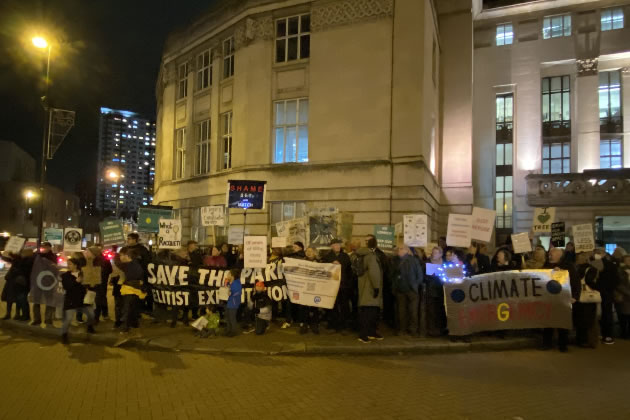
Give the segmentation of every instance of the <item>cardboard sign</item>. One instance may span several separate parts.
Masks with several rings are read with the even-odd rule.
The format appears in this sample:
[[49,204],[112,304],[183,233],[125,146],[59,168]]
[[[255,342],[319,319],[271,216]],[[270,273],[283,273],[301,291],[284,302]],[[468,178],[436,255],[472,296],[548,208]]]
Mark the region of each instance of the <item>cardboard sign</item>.
[[472,224],[471,239],[488,243],[491,242],[493,230],[495,225],[496,211],[489,209],[474,207],[472,214]]
[[595,244],[592,224],[581,224],[572,226],[574,244],[576,253],[593,251],[595,248]]
[[227,198],[228,208],[239,208],[244,210],[255,209],[264,209],[265,205],[266,181],[231,180],[228,180],[227,191]]
[[419,247],[426,246],[428,238],[427,232],[428,230],[428,216],[425,214],[416,214],[412,215],[403,215],[404,244],[411,247]]
[[552,224],[551,233],[551,244],[555,247],[565,247],[565,222],[557,222]]
[[245,230],[243,226],[230,226],[228,230],[228,243],[232,245],[242,245],[244,242]]
[[378,248],[383,249],[390,249],[394,248],[395,244],[395,226],[379,225],[374,225],[374,236],[376,237],[377,243]]
[[446,239],[448,246],[467,248],[471,243],[472,219],[471,215],[454,214],[450,213],[448,218],[447,237]]
[[536,208],[534,211],[534,216],[532,224],[532,230],[534,233],[545,232],[551,232],[551,226],[555,219],[556,207],[550,207],[548,208]]
[[157,244],[159,249],[178,249],[182,247],[181,236],[182,236],[181,225],[181,219],[160,219],[159,222],[158,243]]
[[244,239],[244,268],[265,268],[267,264],[267,236],[246,236]]
[[286,258],[283,266],[283,270],[288,290],[288,296],[291,302],[302,305],[332,309],[334,306],[337,294],[339,289],[341,277],[341,266],[338,264],[325,264],[290,258]]
[[201,217],[201,221],[203,226],[225,226],[225,211],[223,206],[208,206],[206,207],[201,207],[200,211]]
[[307,237],[308,239],[307,230],[307,219],[308,218],[304,217],[276,223],[276,228],[278,237],[285,237],[287,243],[291,244],[299,241],[305,244],[308,244]]
[[53,245],[61,245],[63,242],[64,233],[63,229],[53,228],[46,228],[44,231],[44,242],[49,242]]
[[287,245],[287,238],[285,237],[272,237],[272,248],[285,248]]
[[82,229],[78,228],[65,228],[64,233],[64,252],[80,252],[82,248],[81,245],[82,245],[83,235]]
[[512,234],[511,236],[514,253],[517,254],[527,253],[532,251],[531,242],[529,238],[529,234],[526,232],[522,232],[524,233]]
[[109,221],[104,221],[99,224],[100,231],[102,239],[103,246],[108,246],[124,244],[125,242],[125,237],[123,229],[123,223],[119,220],[107,220]]
[[15,236],[11,236],[5,245],[4,251],[14,254],[18,254],[21,252],[22,248],[23,247],[26,240],[26,238],[19,237]]

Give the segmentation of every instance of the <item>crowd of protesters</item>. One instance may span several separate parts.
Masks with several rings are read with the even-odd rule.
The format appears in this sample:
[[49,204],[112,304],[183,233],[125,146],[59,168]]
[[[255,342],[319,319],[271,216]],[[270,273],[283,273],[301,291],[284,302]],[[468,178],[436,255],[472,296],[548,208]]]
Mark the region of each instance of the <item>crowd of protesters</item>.
[[[140,242],[137,233],[128,234],[127,245],[119,249],[112,260],[105,258],[101,247],[93,246],[70,256],[60,281],[64,291],[61,336],[67,342],[71,322],[81,322],[84,314],[88,333],[95,333],[94,326],[109,316],[107,292],[111,289],[114,300],[114,328],[125,334],[140,326],[141,314],[147,314],[153,323],[167,322],[174,328],[178,322],[202,325],[197,334],[203,337],[217,335],[221,320],[225,326],[225,335],[231,337],[243,333],[264,334],[275,320],[282,329],[298,326],[300,334],[320,334],[320,324],[338,333],[356,333],[362,344],[384,339],[378,325],[386,325],[397,335],[420,336],[420,319],[424,319],[428,336],[448,335],[442,283],[439,277],[427,271],[428,265],[461,264],[469,276],[494,272],[523,269],[561,269],[569,271],[573,308],[573,320],[578,346],[595,348],[598,343],[613,344],[615,313],[619,326],[619,337],[630,339],[630,255],[618,247],[611,256],[601,247],[592,252],[576,254],[572,242],[563,249],[551,247],[548,251],[540,244],[528,255],[515,254],[509,240],[490,257],[484,244],[473,244],[467,249],[450,248],[443,237],[427,256],[422,248],[412,248],[402,245],[389,254],[378,248],[376,238],[372,235],[345,243],[335,238],[329,248],[318,250],[297,241],[286,248],[269,249],[269,263],[278,262],[287,257],[341,265],[341,278],[339,290],[333,309],[327,310],[293,303],[288,299],[278,302],[271,301],[263,282],[256,282],[250,301],[242,305],[242,285],[240,276],[244,261],[243,248],[228,245],[212,246],[203,251],[194,240],[178,250],[159,251],[155,256]],[[198,307],[171,307],[153,302],[147,281],[147,267],[153,258],[162,263],[226,269],[226,296],[224,304]],[[37,255],[27,248],[18,255],[2,254],[12,264],[6,275],[2,298],[8,304],[5,319],[9,319],[15,305],[15,320],[30,321],[28,297],[35,258],[45,258],[55,265],[58,259],[46,241]],[[41,325],[44,308],[44,326],[52,326],[56,308],[51,304],[32,304],[32,325]],[[601,294],[601,316],[598,323],[598,303],[579,302],[583,283]],[[567,351],[569,330],[557,330],[558,349]],[[551,349],[555,330],[543,330],[543,348]]]

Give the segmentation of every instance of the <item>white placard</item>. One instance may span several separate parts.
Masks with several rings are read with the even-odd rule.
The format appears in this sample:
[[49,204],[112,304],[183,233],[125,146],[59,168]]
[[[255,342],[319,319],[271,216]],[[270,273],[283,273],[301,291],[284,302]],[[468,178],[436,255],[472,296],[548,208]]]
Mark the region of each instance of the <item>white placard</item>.
[[532,251],[531,243],[528,232],[521,232],[523,233],[512,234],[511,236],[513,249],[515,254],[520,254],[527,253]]
[[244,268],[265,268],[267,265],[267,236],[244,236]]
[[308,244],[307,237],[308,239],[307,228],[307,217],[302,217],[304,218],[299,218],[276,223],[276,228],[278,237],[286,237],[287,243],[291,244],[299,241],[305,244]]
[[83,233],[81,228],[64,228],[64,246],[63,248],[64,252],[80,252],[82,248]]
[[338,264],[329,264],[317,263],[304,260],[289,258],[285,258],[283,265],[283,269],[289,296],[291,302],[302,305],[332,309],[334,305],[339,289],[341,277],[341,266]]
[[243,226],[230,226],[228,230],[228,243],[232,245],[242,245],[244,240],[245,230]]
[[592,224],[582,224],[578,225],[572,225],[573,239],[576,253],[593,251],[595,248],[595,244]]
[[413,247],[421,247],[426,245],[427,243],[428,216],[424,214],[415,214],[413,215],[404,215],[403,218],[404,240],[405,245]]
[[439,264],[427,263],[426,266],[426,274],[429,275],[434,275],[438,272],[438,268],[442,266]]
[[493,230],[495,225],[496,211],[494,210],[477,207],[474,207],[472,214],[472,224],[471,239],[488,243],[491,242]]
[[159,225],[158,242],[157,244],[159,249],[179,249],[182,245],[181,238],[182,234],[181,223],[181,219],[160,219],[158,223]]
[[23,247],[26,240],[26,238],[19,237],[15,236],[11,236],[5,245],[4,251],[14,254],[18,254],[21,252],[22,248]]
[[466,248],[470,246],[471,242],[472,220],[472,215],[454,214],[449,214],[446,241],[448,246]]
[[534,216],[532,224],[532,232],[536,233],[543,232],[551,232],[551,226],[555,221],[556,207],[549,207],[547,208],[535,208],[534,212]]
[[205,207],[201,207],[200,211],[201,213],[201,221],[203,226],[225,226],[225,211],[223,206],[207,206]]
[[287,238],[285,237],[272,237],[272,248],[283,248],[287,246]]

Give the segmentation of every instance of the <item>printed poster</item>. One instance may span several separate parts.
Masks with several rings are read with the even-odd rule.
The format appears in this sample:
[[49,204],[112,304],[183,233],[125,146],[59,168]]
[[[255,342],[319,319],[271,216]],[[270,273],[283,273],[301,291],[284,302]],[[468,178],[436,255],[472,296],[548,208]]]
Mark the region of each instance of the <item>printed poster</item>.
[[223,206],[207,206],[200,209],[202,225],[205,226],[225,226],[225,211]]
[[65,228],[64,233],[64,245],[63,250],[67,253],[76,252],[80,252],[82,248],[83,233],[81,228]]
[[276,223],[276,228],[278,237],[285,237],[288,244],[291,244],[298,241],[304,243],[305,245],[308,243],[307,238],[308,238],[307,231],[307,218],[303,217],[304,218],[299,218]]
[[395,245],[395,227],[386,225],[374,225],[374,235],[377,241],[377,246],[381,249],[393,249]]
[[552,224],[551,237],[551,244],[555,247],[561,247],[561,248],[565,247],[565,234],[566,236],[565,227],[565,222],[557,222]]
[[425,214],[416,214],[412,215],[404,215],[403,218],[404,240],[404,244],[411,247],[419,247],[426,246],[427,242],[428,220],[428,216]]
[[455,214],[451,213],[448,219],[447,236],[446,241],[448,246],[467,248],[471,245],[472,221],[472,215]]
[[572,229],[573,233],[573,239],[576,253],[593,251],[595,248],[595,244],[592,224],[581,224],[577,225],[573,225]]
[[19,237],[15,236],[11,236],[5,245],[4,251],[14,254],[20,254],[21,250],[24,245],[26,238]]
[[290,301],[297,304],[328,309],[332,309],[334,305],[340,285],[341,275],[341,266],[338,264],[329,264],[317,263],[299,259],[285,258],[283,269]]
[[181,236],[182,238],[181,225],[181,219],[159,219],[158,248],[163,249],[178,249],[182,247]]
[[523,233],[513,234],[511,236],[513,248],[515,254],[520,254],[527,253],[532,251],[531,243],[528,232],[521,232]]

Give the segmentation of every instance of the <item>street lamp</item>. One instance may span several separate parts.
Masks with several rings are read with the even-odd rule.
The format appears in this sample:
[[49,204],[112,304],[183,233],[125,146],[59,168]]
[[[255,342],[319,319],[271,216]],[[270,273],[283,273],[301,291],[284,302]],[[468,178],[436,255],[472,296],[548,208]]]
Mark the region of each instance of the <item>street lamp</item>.
[[48,98],[50,81],[49,77],[50,73],[51,44],[44,38],[40,36],[35,36],[32,40],[34,46],[39,49],[47,49],[47,60],[45,86],[45,94],[41,99],[45,114],[43,132],[41,160],[40,175],[40,192],[39,219],[37,233],[37,249],[40,249],[43,226],[44,198],[44,193],[46,170],[46,150],[50,134],[50,115],[48,103]]
[[26,217],[27,214],[31,214],[30,211],[30,200],[35,197],[35,193],[31,190],[29,189],[24,192],[24,196],[26,200],[26,209],[23,216],[23,225],[22,229],[24,237],[27,237],[26,232],[25,225]]
[[113,169],[109,169],[111,170],[108,170],[106,176],[111,180],[117,184],[118,190],[117,188],[116,199],[116,206],[115,215],[117,219],[118,217],[119,208],[120,192],[120,185],[119,180],[121,176],[119,172]]

